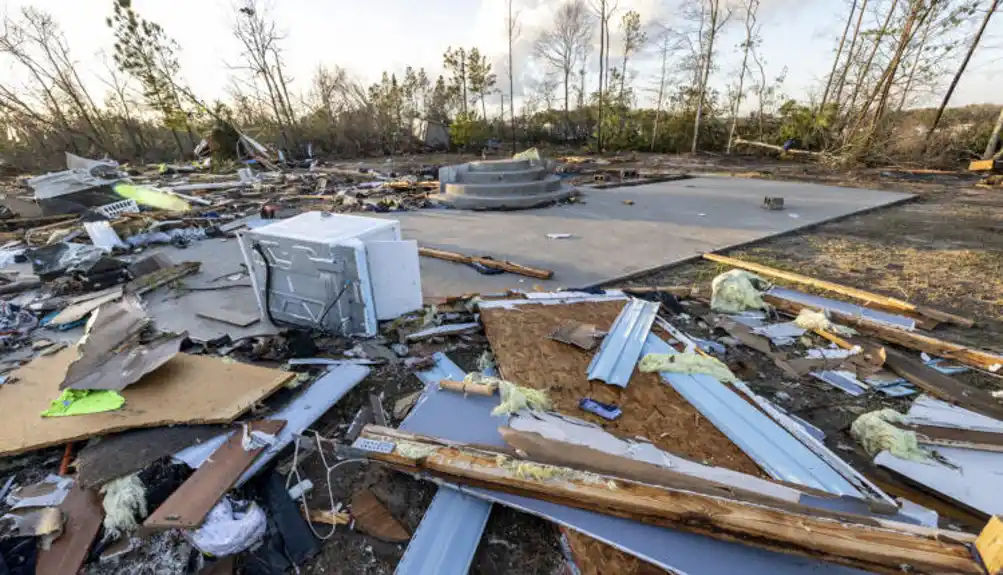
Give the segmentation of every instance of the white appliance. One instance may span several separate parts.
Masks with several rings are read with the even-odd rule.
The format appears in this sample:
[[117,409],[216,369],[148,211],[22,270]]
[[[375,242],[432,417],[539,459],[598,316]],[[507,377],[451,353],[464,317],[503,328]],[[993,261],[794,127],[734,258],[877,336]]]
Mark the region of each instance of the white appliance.
[[401,240],[399,221],[320,212],[307,212],[291,218],[239,233],[238,237],[263,320],[349,335],[376,335],[377,321],[391,319],[422,307],[418,249],[416,241]]

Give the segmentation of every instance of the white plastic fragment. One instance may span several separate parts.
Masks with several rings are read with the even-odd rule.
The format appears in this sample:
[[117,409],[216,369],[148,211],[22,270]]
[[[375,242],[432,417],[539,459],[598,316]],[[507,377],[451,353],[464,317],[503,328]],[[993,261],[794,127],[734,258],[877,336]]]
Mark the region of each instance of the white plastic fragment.
[[255,503],[234,502],[225,496],[210,512],[202,526],[195,531],[187,531],[186,535],[197,548],[204,553],[217,557],[223,557],[243,552],[259,541],[265,534],[267,527],[267,518],[262,508]]

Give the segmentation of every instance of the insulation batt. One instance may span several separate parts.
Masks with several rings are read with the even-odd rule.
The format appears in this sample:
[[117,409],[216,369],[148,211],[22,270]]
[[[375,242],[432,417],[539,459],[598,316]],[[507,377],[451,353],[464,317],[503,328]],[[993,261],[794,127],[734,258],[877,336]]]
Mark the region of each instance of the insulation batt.
[[769,308],[762,298],[762,292],[769,287],[769,283],[756,275],[744,270],[732,270],[716,276],[712,282],[712,297],[711,306],[714,311],[725,313],[739,313],[744,311]]
[[919,462],[926,462],[931,460],[930,454],[919,446],[915,432],[904,430],[891,424],[905,422],[905,416],[892,409],[883,409],[866,413],[858,417],[853,423],[850,430],[851,434],[864,448],[870,456],[875,456],[882,451],[887,451],[898,458]]
[[736,381],[736,377],[725,364],[713,357],[701,355],[691,352],[673,354],[648,354],[641,359],[637,367],[643,373],[658,372],[664,372],[690,374],[704,374],[709,375],[724,383]]

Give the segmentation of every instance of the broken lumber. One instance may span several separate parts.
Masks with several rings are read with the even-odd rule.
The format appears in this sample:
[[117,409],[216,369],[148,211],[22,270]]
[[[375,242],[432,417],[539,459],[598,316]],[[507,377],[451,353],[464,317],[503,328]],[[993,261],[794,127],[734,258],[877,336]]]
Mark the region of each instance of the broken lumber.
[[[931,355],[950,359],[980,369],[995,373],[1003,367],[1003,357],[987,352],[970,348],[962,345],[949,342],[915,332],[910,332],[831,310],[830,314],[834,320],[852,327],[867,335],[914,350],[925,352]],[[813,307],[765,294],[762,299],[779,310],[795,316],[803,309],[812,309],[819,312]]]
[[1003,520],[994,515],[983,529],[976,541],[975,545],[978,552],[990,575],[998,575],[1003,573]]
[[491,384],[486,384],[470,383],[465,381],[441,380],[439,383],[440,388],[464,394],[472,394],[486,396],[491,396],[495,394],[498,386]]
[[467,264],[476,263],[488,268],[500,270],[510,273],[541,279],[549,279],[553,277],[553,271],[549,270],[516,264],[512,262],[482,257],[472,256],[426,247],[419,247],[419,255],[459,263]]
[[859,289],[782,270],[713,253],[705,253],[703,257],[708,260],[764,275],[797,283],[836,293],[865,302],[877,308],[909,314],[915,314],[944,323],[949,323],[970,328],[976,324],[973,320],[924,306],[914,304],[904,301]]
[[886,349],[886,365],[895,373],[930,395],[947,402],[998,420],[1003,420],[1003,403],[993,397],[989,391],[969,385],[924,364],[919,360],[891,349]]
[[380,540],[397,543],[409,540],[411,536],[408,532],[377,497],[369,489],[363,489],[353,493],[351,507],[351,514],[355,521],[357,527],[366,533]]
[[[243,444],[243,433],[236,432],[176,490],[143,522],[143,528],[149,532],[163,529],[182,528],[193,529],[199,527],[212,509],[268,445],[246,450]],[[286,425],[285,420],[263,420],[249,423],[247,433],[258,431],[275,436]]]
[[975,537],[966,533],[882,521],[879,526],[836,520],[677,489],[653,486],[616,477],[510,458],[499,452],[460,445],[447,445],[434,438],[404,433],[397,430],[367,426],[362,437],[393,444],[391,453],[368,452],[368,456],[407,472],[424,471],[457,482],[536,498],[568,506],[630,519],[784,553],[805,556],[880,573],[901,573],[903,569],[919,572],[985,574],[970,550]]
[[77,573],[83,564],[100,529],[104,516],[101,499],[96,491],[82,488],[75,485],[59,508],[65,517],[62,535],[53,541],[50,547],[39,551],[35,573],[39,575],[61,575]]

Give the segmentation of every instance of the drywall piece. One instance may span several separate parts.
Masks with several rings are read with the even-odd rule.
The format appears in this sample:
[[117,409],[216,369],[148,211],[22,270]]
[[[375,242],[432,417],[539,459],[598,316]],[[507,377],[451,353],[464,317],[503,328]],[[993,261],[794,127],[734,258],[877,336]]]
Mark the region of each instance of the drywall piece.
[[1003,497],[998,496],[1003,474],[1003,453],[939,446],[935,449],[951,466],[934,461],[921,463],[898,458],[885,451],[881,453],[874,459],[874,463],[908,479],[912,483],[919,484],[966,508],[987,516],[1003,514]]
[[78,573],[101,526],[104,515],[100,498],[96,491],[84,489],[76,485],[59,508],[65,518],[62,535],[53,541],[48,549],[42,549],[37,557],[36,575],[62,575]]
[[49,325],[57,326],[74,323],[84,318],[104,304],[112,302],[122,297],[123,290],[121,286],[117,286],[98,292],[88,299],[72,303],[49,321]]
[[[177,489],[144,521],[143,528],[149,530],[172,529],[193,529],[199,527],[212,509],[264,449],[265,445],[252,449],[244,449],[244,433],[235,433],[228,438],[221,447],[215,450],[207,462],[203,465]],[[270,419],[247,423],[246,433],[260,432],[274,437],[286,424],[284,420]]]
[[914,401],[906,415],[905,423],[912,425],[925,425],[999,433],[1003,433],[1003,421],[998,420],[954,405],[927,395],[922,395]]
[[0,404],[6,406],[4,424],[0,430],[0,455],[10,455],[134,428],[201,423],[229,423],[247,410],[294,378],[295,374],[246,364],[228,363],[213,357],[179,354],[160,368],[144,377],[142,381],[121,391],[127,403],[116,411],[77,417],[43,418],[39,416],[60,393],[59,385],[69,364],[76,356],[76,348],[69,347],[56,354],[37,358],[13,373],[20,384],[0,386]]
[[139,471],[158,459],[168,456],[183,448],[206,441],[226,431],[221,426],[185,426],[180,425],[147,429],[131,430],[102,438],[98,441],[89,444],[81,450],[76,459],[76,478],[79,484],[86,488],[96,488],[112,480]]
[[643,345],[657,314],[660,303],[631,298],[628,301],[605,337],[599,350],[594,356],[588,368],[588,380],[596,379],[621,387],[626,387],[640,356]]
[[406,313],[422,309],[423,305],[421,286],[421,277],[417,242],[413,240],[406,241],[370,241],[365,244],[377,320],[389,320],[394,319]]
[[[272,418],[287,421],[285,427],[277,434],[275,443],[266,448],[236,482],[235,486],[240,487],[263,468],[311,425],[332,407],[349,391],[364,379],[371,371],[366,367],[348,363],[335,366],[300,393],[291,401],[271,415]],[[195,445],[180,451],[172,457],[176,460],[197,469],[227,440],[232,433],[219,435],[201,444]]]
[[915,319],[853,304],[818,296],[811,295],[785,288],[773,287],[765,293],[779,298],[815,308],[834,311],[861,319],[909,331],[915,330],[916,324]]
[[395,571],[395,575],[467,575],[489,516],[492,503],[452,488],[440,488],[434,497]]
[[[713,377],[701,375],[662,373],[662,380],[678,392],[773,478],[827,491],[839,495],[864,496],[861,492],[817,455],[782,427]],[[646,341],[644,353],[673,353],[672,349],[663,341],[651,334]]]

